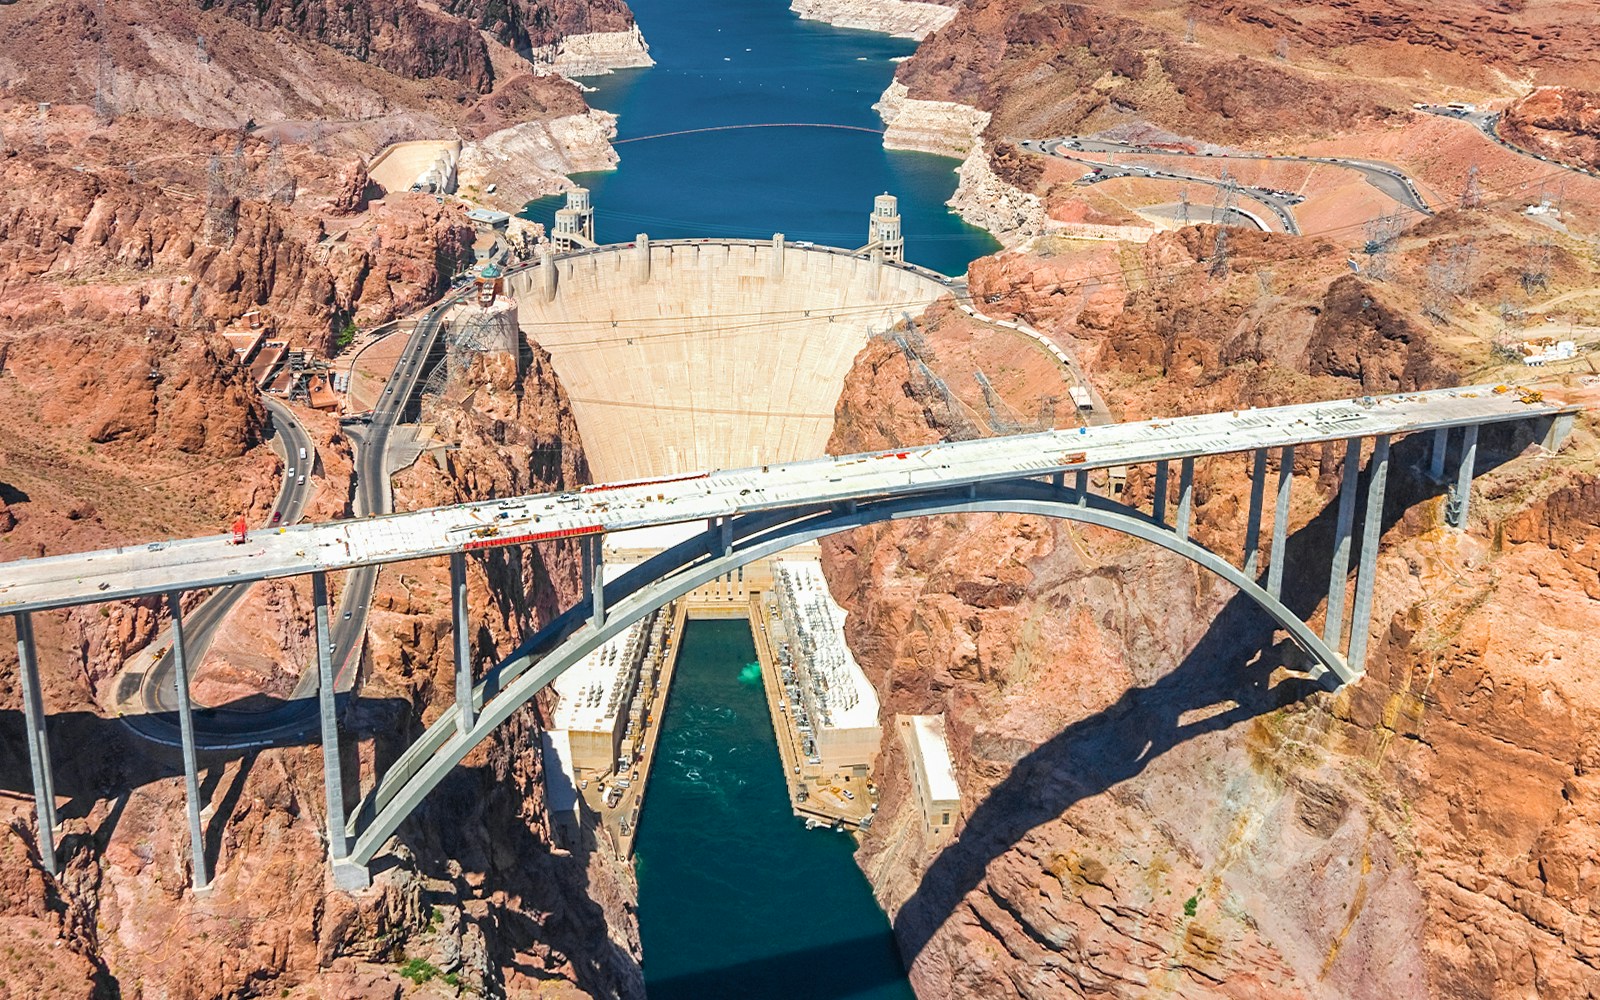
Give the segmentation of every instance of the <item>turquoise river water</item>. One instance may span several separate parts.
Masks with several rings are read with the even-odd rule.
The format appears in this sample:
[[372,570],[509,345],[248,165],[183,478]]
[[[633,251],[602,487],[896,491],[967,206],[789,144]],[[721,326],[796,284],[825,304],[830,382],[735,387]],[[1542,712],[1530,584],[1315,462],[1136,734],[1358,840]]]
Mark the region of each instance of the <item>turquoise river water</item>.
[[[899,197],[908,259],[948,274],[961,275],[970,261],[999,247],[987,233],[961,222],[944,204],[955,188],[957,160],[925,154],[884,151],[873,103],[891,80],[896,59],[911,54],[913,42],[799,20],[780,0],[629,0],[658,65],[591,79],[590,104],[618,115],[619,169],[575,178],[593,192],[598,242],[626,242],[642,231],[657,239],[729,236],[764,238],[781,231],[790,239],[852,248],[866,243],[866,221],[874,196],[887,190]],[[793,815],[760,680],[745,669],[756,657],[746,622],[697,622],[689,626],[667,709],[636,846],[646,983],[652,1000],[844,1000],[908,1000],[912,997],[889,926],[852,858],[853,840],[831,831],[807,831]],[[563,198],[534,201],[524,214],[549,225]],[[729,125],[776,126],[694,132]]]
[[[954,191],[957,161],[944,157],[882,149],[880,120],[871,106],[892,79],[895,59],[911,54],[912,41],[799,20],[782,0],[637,0],[631,3],[657,65],[588,79],[590,105],[618,114],[619,169],[574,177],[593,192],[598,242],[626,242],[642,231],[657,239],[729,236],[764,238],[781,231],[790,239],[853,248],[866,243],[866,221],[874,196],[885,191],[899,195],[908,259],[948,274],[961,275],[971,260],[999,248],[986,232],[966,224],[943,205]],[[550,226],[562,197],[534,201],[524,214]],[[665,135],[694,129],[772,123],[780,127]],[[793,127],[793,123],[835,125],[847,128]]]
[[698,621],[689,623],[681,648],[640,825],[636,852],[646,987],[653,1000],[913,1000],[889,926],[852,856],[854,842],[848,835],[825,830],[808,831],[792,813],[760,677],[745,670],[756,657],[748,623],[741,621]]

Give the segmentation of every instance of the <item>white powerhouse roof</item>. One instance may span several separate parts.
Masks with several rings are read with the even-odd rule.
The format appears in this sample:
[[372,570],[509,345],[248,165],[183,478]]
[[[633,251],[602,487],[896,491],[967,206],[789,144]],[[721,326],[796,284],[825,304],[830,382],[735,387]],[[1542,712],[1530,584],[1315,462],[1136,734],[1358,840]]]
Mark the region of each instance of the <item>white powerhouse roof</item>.
[[645,482],[587,487],[576,493],[489,500],[379,517],[255,531],[242,546],[226,535],[160,542],[7,563],[0,577],[0,614],[353,567],[474,549],[673,523],[696,522],[733,514],[877,496],[900,496],[944,488],[1048,474],[1378,434],[1393,434],[1577,412],[1581,406],[1520,401],[1518,392],[1476,387],[1218,413],[961,442],[755,468],[692,474]]
[[930,801],[959,801],[960,794],[947,744],[943,716],[911,716],[913,736],[927,777]]
[[[552,682],[559,697],[553,713],[552,727],[557,729],[587,731],[611,731],[618,715],[626,712],[635,687],[627,676],[630,666],[638,660],[637,646],[643,639],[643,619],[604,643]],[[606,562],[604,569],[608,582],[630,567]]]
[[827,688],[828,725],[836,729],[872,727],[878,725],[879,701],[876,692],[846,644],[844,628],[847,612],[833,600],[818,560],[778,560],[773,563],[774,573],[792,581],[796,621],[787,623],[799,634],[810,636],[815,648],[809,668],[812,676],[822,678]]

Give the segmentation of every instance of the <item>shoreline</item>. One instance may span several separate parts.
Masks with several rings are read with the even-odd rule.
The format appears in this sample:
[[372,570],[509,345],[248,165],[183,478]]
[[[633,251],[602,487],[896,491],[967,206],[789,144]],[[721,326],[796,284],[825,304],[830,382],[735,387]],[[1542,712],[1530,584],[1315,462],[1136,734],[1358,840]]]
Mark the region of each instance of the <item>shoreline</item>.
[[956,7],[916,0],[793,0],[789,8],[802,19],[821,22],[837,27],[871,31],[920,41],[947,25],[957,14]]

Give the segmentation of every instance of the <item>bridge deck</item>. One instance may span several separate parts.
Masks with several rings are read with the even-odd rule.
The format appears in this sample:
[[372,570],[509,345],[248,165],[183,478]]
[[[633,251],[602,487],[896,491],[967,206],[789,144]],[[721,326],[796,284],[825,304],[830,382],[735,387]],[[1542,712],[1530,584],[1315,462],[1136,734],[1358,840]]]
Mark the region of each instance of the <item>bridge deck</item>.
[[1326,441],[1551,416],[1580,409],[1558,403],[1522,403],[1516,391],[1496,393],[1490,385],[1409,394],[1304,404],[985,439],[704,474],[654,482],[590,487],[578,492],[484,501],[373,518],[304,525],[254,533],[240,546],[225,536],[169,541],[7,563],[0,575],[0,612],[27,611],[411,559],[477,548],[693,521],[746,512],[924,492],[964,485],[1045,476],[1058,471],[1109,467]]

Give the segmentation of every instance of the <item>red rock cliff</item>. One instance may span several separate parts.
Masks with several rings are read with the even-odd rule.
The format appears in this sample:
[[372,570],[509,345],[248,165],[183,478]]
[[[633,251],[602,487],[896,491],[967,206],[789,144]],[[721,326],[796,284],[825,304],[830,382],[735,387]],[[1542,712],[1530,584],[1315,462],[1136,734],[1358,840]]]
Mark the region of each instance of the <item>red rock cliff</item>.
[[[1455,997],[1586,996],[1600,979],[1593,830],[1600,807],[1586,775],[1600,690],[1570,665],[1593,659],[1599,614],[1592,551],[1600,541],[1592,430],[1558,460],[1522,455],[1528,436],[1491,433],[1469,532],[1442,529],[1436,489],[1423,481],[1424,442],[1400,441],[1391,475],[1368,676],[1335,696],[1303,683],[1297,651],[1236,593],[1179,559],[1102,530],[1026,517],[980,515],[861,529],[826,546],[825,562],[835,594],[851,610],[850,643],[879,687],[886,712],[944,712],[964,797],[959,837],[941,850],[923,842],[897,739],[888,736],[878,770],[883,803],[858,858],[890,911],[920,997]],[[1136,291],[1083,303],[1067,266],[1011,254],[974,267],[973,298],[1072,343],[1123,414],[1147,416],[1433,385],[1456,379],[1460,360],[1389,287],[1339,276],[1334,249],[1259,281],[1264,260],[1289,245],[1268,237],[1221,282],[1170,265]],[[859,356],[838,411],[835,454],[941,437],[898,350],[879,342]],[[1288,601],[1319,628],[1339,448],[1299,450],[1289,549]],[[1239,551],[1248,473],[1243,459],[1201,461],[1196,481],[1196,537],[1217,552]],[[1033,363],[1009,340],[991,340],[958,313],[928,317],[931,362],[959,392],[984,343],[1007,345],[985,367],[1004,374]],[[1190,255],[1187,231],[1144,248],[1144,276]],[[1149,478],[1131,469],[1125,497],[1148,505]]]

